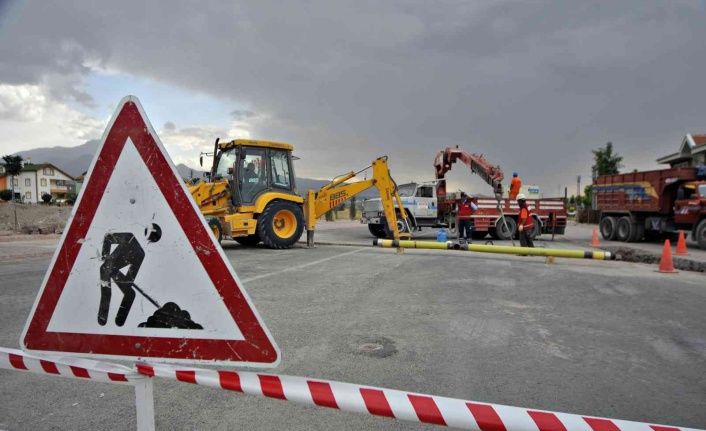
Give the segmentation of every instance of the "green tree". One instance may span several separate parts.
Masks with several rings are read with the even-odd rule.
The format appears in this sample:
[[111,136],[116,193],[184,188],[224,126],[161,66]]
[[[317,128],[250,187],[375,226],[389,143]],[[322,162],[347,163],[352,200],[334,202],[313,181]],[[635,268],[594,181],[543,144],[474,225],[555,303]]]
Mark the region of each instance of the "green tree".
[[325,213],[325,220],[328,221],[334,221],[334,217],[333,210],[330,210]]
[[[13,179],[21,173],[23,160],[21,156],[6,155],[2,157],[4,161],[5,165],[5,171],[7,175]],[[13,192],[13,202],[14,200],[14,181],[12,182],[13,186],[12,188]]]
[[356,198],[354,195],[350,200],[350,218],[351,220],[355,220],[357,214],[356,203]]
[[584,191],[584,195],[579,198],[579,202],[585,207],[583,208],[591,208],[592,206],[592,184],[591,186],[590,184],[585,186]]
[[591,152],[594,154],[594,163],[592,167],[593,174],[597,176],[619,174],[619,169],[623,166],[622,163],[623,157],[614,152],[613,146],[612,142],[608,142],[604,148],[600,148]]
[[19,229],[18,228],[17,212],[15,199],[14,178],[20,174],[22,169],[22,162],[23,160],[21,156],[5,155],[3,159],[5,163],[5,173],[9,176],[12,183],[12,200],[14,207],[14,222],[15,230]]

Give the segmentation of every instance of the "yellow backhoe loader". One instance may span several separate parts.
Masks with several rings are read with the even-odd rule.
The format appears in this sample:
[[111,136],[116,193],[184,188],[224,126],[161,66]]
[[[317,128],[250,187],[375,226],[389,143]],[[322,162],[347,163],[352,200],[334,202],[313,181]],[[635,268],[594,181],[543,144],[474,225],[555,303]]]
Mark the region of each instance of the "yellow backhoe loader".
[[[314,230],[317,219],[346,200],[372,187],[377,187],[381,195],[389,233],[394,239],[409,238],[409,234],[400,234],[393,199],[402,207],[395,183],[390,176],[386,157],[378,158],[369,166],[357,172],[351,172],[335,179],[318,191],[308,190],[303,198],[297,192],[292,161],[297,158],[292,156],[293,146],[283,143],[254,140],[238,140],[222,143],[217,139],[214,146],[212,168],[206,180],[190,182],[187,187],[208,222],[209,226],[219,242],[225,237],[231,238],[243,245],[252,246],[262,242],[269,248],[279,249],[290,248],[299,241],[305,227],[307,231],[307,245],[311,247],[314,243]],[[347,184],[343,184],[368,168],[372,168],[372,179]],[[212,153],[202,153],[200,161],[203,167],[203,157]],[[409,223],[403,214],[401,223]]]

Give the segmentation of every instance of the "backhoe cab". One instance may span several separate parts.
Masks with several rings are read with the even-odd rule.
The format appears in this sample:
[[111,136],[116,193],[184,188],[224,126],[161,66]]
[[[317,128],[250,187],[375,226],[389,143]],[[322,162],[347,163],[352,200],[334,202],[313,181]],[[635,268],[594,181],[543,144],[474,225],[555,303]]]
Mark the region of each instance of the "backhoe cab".
[[270,248],[289,248],[299,240],[304,229],[303,200],[296,192],[292,162],[292,145],[265,141],[239,140],[222,143],[216,140],[213,165],[207,181],[194,184],[189,187],[191,193],[208,222],[214,234],[220,242],[223,237],[230,237],[244,245],[255,245],[262,241]]
[[[242,245],[253,246],[262,242],[268,247],[277,249],[290,248],[300,239],[306,226],[308,246],[313,246],[314,227],[318,218],[351,197],[373,186],[377,186],[389,207],[388,218],[391,232],[395,239],[400,238],[392,198],[398,197],[395,184],[390,177],[385,157],[378,159],[369,167],[373,167],[373,179],[350,184],[341,184],[356,175],[353,171],[325,186],[317,192],[308,191],[306,200],[297,194],[293,165],[292,146],[284,143],[253,140],[238,140],[222,143],[217,139],[215,143],[213,165],[205,181],[195,182],[188,185],[190,192],[219,242],[225,237],[231,237]],[[203,152],[200,160],[203,166]]]

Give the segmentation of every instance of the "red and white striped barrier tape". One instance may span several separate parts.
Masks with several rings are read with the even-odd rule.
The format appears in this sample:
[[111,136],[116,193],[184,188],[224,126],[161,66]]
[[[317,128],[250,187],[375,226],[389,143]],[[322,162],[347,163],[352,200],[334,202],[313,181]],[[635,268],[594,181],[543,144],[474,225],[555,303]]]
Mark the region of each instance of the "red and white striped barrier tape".
[[148,378],[130,368],[115,364],[71,357],[43,356],[37,356],[18,350],[0,347],[0,369],[20,370],[38,374],[52,375],[64,377],[89,380],[108,383],[129,385],[133,386],[138,382],[143,381]]
[[147,376],[162,378],[227,390],[354,412],[480,431],[697,431],[689,428],[667,426],[535,410],[420,394],[332,381],[310,379],[298,377],[247,372],[217,371],[152,364],[136,363],[137,371]]

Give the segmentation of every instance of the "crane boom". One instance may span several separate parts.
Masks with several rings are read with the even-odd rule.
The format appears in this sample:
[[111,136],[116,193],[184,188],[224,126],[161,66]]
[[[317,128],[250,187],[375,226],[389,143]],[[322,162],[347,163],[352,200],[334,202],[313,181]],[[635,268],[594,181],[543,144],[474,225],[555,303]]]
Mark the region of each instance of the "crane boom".
[[[464,152],[456,146],[455,148],[449,147],[444,150],[439,152],[435,158],[434,163],[437,180],[444,180],[447,172],[451,170],[452,165],[459,159],[465,163],[472,171],[483,179],[488,184],[492,186],[496,200],[501,201],[503,193],[502,182],[504,178],[504,174],[498,165],[493,165],[481,155],[471,154]],[[437,186],[437,197],[442,201],[446,196],[446,181],[438,181]]]

